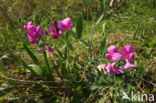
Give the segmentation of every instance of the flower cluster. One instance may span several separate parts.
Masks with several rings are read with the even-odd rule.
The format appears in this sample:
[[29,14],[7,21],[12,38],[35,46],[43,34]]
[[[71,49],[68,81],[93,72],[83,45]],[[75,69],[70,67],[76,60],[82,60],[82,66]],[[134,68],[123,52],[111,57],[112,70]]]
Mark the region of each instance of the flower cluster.
[[[30,43],[34,46],[38,46],[40,47],[36,50],[39,52],[41,52],[46,49],[48,52],[53,52],[54,49],[49,46],[44,47],[44,46],[43,42],[42,45],[39,45],[39,41],[41,40],[41,37],[46,35],[46,34],[40,26],[32,25],[32,24],[31,20],[29,23],[28,21],[28,24],[24,26],[25,31],[27,31],[27,35]],[[73,25],[73,23],[71,19],[70,18],[66,18],[62,21],[60,21],[62,20],[58,21],[57,26],[50,25],[49,29],[50,33],[50,35],[51,35],[53,39],[57,39],[61,36],[63,35],[64,31],[71,30],[71,29]]]
[[69,18],[64,19],[62,22],[61,20],[57,22],[57,26],[50,25],[49,29],[50,33],[50,35],[51,35],[53,39],[57,39],[61,36],[63,35],[64,31],[71,30],[71,29],[73,25],[73,23],[71,19]]
[[[108,52],[105,56],[105,57],[110,63],[108,65],[104,64],[99,65],[98,67],[99,71],[104,70],[105,73],[108,74],[119,74],[124,73],[123,69],[121,68],[127,69],[136,67],[136,65],[135,65],[133,60],[134,58],[134,50],[133,46],[129,45],[124,46],[121,51],[120,53],[119,49],[115,46],[113,45],[108,48]],[[122,66],[123,64],[123,68]]]
[[32,24],[31,20],[29,23],[28,21],[28,25],[25,25],[24,28],[28,33],[27,34],[29,41],[33,46],[37,46],[40,38],[41,36],[45,36],[46,34],[42,29],[40,26],[32,25]]

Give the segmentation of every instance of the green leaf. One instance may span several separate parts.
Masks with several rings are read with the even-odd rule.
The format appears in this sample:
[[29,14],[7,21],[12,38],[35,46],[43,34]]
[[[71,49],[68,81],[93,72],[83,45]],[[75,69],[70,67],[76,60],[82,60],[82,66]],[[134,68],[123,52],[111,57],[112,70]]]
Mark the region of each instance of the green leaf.
[[6,88],[1,90],[0,88],[0,100],[4,99],[5,98],[12,92],[13,88]]
[[67,44],[71,51],[72,50],[73,52],[73,47],[71,42],[70,44],[70,41],[67,41]]
[[91,90],[94,90],[98,88],[98,86],[94,84],[95,85],[91,85]]
[[62,55],[61,51],[56,48],[55,49],[59,55],[64,61],[65,59],[63,55]]
[[39,76],[43,76],[44,74],[44,72],[42,68],[41,69],[39,65],[32,64],[28,65],[31,67],[35,75]]
[[101,49],[102,57],[103,57],[105,53],[106,41],[107,33],[105,31],[105,22],[103,26],[104,27],[103,30],[104,28],[103,35],[104,35],[103,39],[101,43]]
[[77,37],[80,39],[82,35],[83,25],[83,18],[82,14],[80,14],[77,21],[76,30]]
[[106,0],[100,0],[100,4],[102,13],[104,12],[104,7],[105,3],[104,5],[105,1]]
[[7,54],[1,57],[1,59],[4,59],[5,58],[14,60],[21,64],[21,65],[27,69],[28,69],[33,73],[34,73],[33,69],[26,64],[23,60],[14,55],[15,54],[9,53],[11,54]]
[[47,75],[46,75],[48,80],[53,80],[54,79],[51,74],[51,69],[50,69],[47,57],[46,51],[43,52],[43,53],[45,65],[46,67],[46,71]]
[[61,66],[58,67],[58,70],[63,78],[67,78],[68,74],[68,71],[66,69],[64,64],[63,63],[59,65]]
[[41,68],[41,64],[37,58],[31,51],[24,43],[23,46],[26,51],[31,58],[34,62],[35,64],[40,66]]

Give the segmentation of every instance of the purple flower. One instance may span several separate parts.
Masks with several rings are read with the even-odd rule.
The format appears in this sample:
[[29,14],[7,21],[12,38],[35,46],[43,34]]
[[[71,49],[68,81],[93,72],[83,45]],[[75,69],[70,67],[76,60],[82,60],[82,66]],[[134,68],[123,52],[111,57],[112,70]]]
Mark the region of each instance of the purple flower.
[[132,60],[134,56],[134,47],[130,45],[126,45],[126,47],[125,45],[121,52],[122,56],[123,57],[127,59]]
[[36,38],[32,37],[30,33],[27,34],[29,42],[34,46],[37,46],[38,44],[38,42]]
[[73,26],[73,22],[72,22],[71,18],[66,18],[62,21],[58,21],[58,28],[62,31],[71,30],[72,26]]
[[126,59],[125,61],[126,61],[125,65],[124,66],[125,69],[134,68],[137,66],[135,65],[133,60]]
[[49,28],[50,34],[51,35],[53,39],[57,40],[58,39],[60,35],[57,33],[56,28],[56,27],[51,25]]
[[122,68],[120,67],[116,68],[118,67],[116,67],[112,64],[108,64],[106,68],[106,72],[109,74],[120,74],[124,73]]
[[42,28],[38,26],[32,25],[32,22],[31,21],[27,23],[29,24],[24,26],[25,31],[29,32],[27,34],[29,41],[33,46],[37,46],[38,45],[38,41],[40,37],[41,36],[45,36],[46,34],[42,29]]
[[108,54],[105,55],[106,59],[109,60],[113,60],[111,61],[116,62],[120,60],[121,58],[121,54],[116,46],[112,45],[108,48]]
[[55,50],[49,46],[46,46],[46,50],[49,52],[53,52]]

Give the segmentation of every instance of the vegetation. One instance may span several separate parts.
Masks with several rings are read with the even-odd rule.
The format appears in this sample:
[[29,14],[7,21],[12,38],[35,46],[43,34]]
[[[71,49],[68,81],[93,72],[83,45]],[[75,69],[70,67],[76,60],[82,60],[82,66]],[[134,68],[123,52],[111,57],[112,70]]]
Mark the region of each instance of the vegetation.
[[[108,102],[113,103],[120,103],[139,102],[138,97],[134,102],[131,98],[131,92],[142,94],[154,94],[156,101],[156,78],[155,80],[156,72],[156,0],[45,0],[1,0],[0,3],[0,77],[0,101],[3,103],[47,103],[100,103]],[[102,65],[101,69],[97,68],[102,64],[106,65],[110,63],[118,67],[122,67],[123,73],[107,71],[108,69]],[[30,20],[35,29],[35,33],[39,35],[39,36],[30,38],[38,41],[34,42],[31,41],[28,33],[33,32],[27,29]],[[131,45],[130,49],[134,47],[134,51],[126,54],[127,55],[133,54],[134,58],[123,56],[123,52],[122,49],[127,45]],[[119,51],[113,52],[118,54],[114,60],[113,56],[108,49],[113,45],[115,45]],[[129,69],[125,69],[125,62],[127,59],[131,59],[133,63],[131,64],[135,64],[135,68],[131,67]],[[123,95],[123,90],[130,98],[130,100],[122,99]],[[143,98],[142,102],[150,102],[150,99]],[[70,18],[69,22],[66,23],[65,19]],[[106,57],[109,53],[112,57],[110,58]],[[40,26],[39,30],[44,32],[37,31],[38,26]],[[60,30],[63,34],[58,35]],[[114,70],[114,68],[109,68],[110,70]],[[56,23],[60,20],[60,24]],[[48,28],[52,26],[52,30]],[[36,42],[37,46],[33,46]],[[151,102],[155,102],[152,99]]]

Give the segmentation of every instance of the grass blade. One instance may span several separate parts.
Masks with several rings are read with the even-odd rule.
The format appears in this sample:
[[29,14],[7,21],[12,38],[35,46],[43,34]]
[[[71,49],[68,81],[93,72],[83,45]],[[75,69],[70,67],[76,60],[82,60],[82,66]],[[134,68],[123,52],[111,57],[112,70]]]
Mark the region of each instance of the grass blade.
[[44,60],[47,74],[47,79],[49,80],[53,80],[53,78],[51,74],[51,72],[48,61],[46,51],[43,51]]

